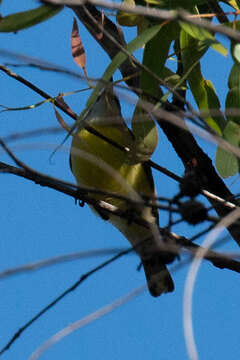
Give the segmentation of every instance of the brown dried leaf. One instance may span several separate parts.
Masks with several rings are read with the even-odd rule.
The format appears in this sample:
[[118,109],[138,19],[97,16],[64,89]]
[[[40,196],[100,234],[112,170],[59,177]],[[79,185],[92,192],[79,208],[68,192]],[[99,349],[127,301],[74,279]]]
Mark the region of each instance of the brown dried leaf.
[[76,117],[76,114],[74,112],[64,100],[62,94],[63,93],[59,93],[56,99],[57,99],[60,104],[63,105],[68,112],[70,114],[74,116],[72,117]]
[[[55,115],[61,127],[69,133],[71,132],[71,128],[68,125],[64,120],[60,114],[57,110],[54,104],[53,105],[54,110],[55,114]],[[64,101],[61,95],[58,95],[57,100],[69,109],[70,109],[70,111],[74,114],[72,111]]]
[[72,32],[71,37],[71,41],[72,55],[75,62],[75,63],[83,69],[85,69],[86,63],[86,56],[82,41],[80,37],[77,23],[76,18],[74,18]]

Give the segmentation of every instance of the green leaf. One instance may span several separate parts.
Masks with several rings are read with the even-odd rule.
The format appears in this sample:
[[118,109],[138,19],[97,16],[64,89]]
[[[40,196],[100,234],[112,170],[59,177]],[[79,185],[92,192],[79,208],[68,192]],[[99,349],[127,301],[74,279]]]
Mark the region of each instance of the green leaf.
[[230,120],[236,123],[240,124],[240,89],[239,87],[235,87],[230,90],[229,91],[226,98],[226,110],[230,110],[228,111],[234,110],[238,110],[238,113],[236,114],[227,114],[227,120],[230,121]]
[[219,53],[224,56],[227,56],[228,52],[226,48],[216,40],[212,34],[208,31],[202,28],[193,25],[188,23],[180,22],[180,25],[183,30],[189,35],[194,38],[200,41],[205,45],[212,48]]
[[[228,122],[231,121],[240,124],[240,65],[238,62],[234,63],[229,76],[228,83],[229,90],[227,94],[226,101],[225,105],[227,114],[226,115]],[[233,111],[237,111],[234,115]]]
[[32,26],[42,22],[55,15],[64,7],[62,6],[48,5],[44,5],[36,9],[23,12],[21,12],[9,15],[5,17],[0,20],[0,32],[15,32]]
[[182,51],[182,60],[184,71],[183,78],[187,78],[189,85],[195,100],[200,110],[209,111],[212,109],[219,110],[219,116],[206,116],[205,120],[208,125],[217,133],[221,136],[221,129],[223,128],[224,120],[220,112],[220,103],[217,96],[212,83],[208,80],[204,79],[201,71],[200,60],[206,51],[206,47],[201,48],[202,42],[195,39],[183,30],[181,30],[180,39],[180,43]]
[[198,40],[203,41],[207,39],[214,39],[212,35],[206,30],[203,28],[198,27],[194,25],[180,21],[180,25],[183,30],[189,35],[194,38]]
[[134,135],[135,139],[133,146],[131,146],[131,150],[129,159],[131,163],[136,163],[143,162],[149,160],[151,156],[155,150],[158,143],[158,132],[156,127],[155,122],[149,113],[146,113],[143,109],[136,105],[132,121],[132,131]]
[[235,43],[232,47],[232,55],[235,61],[238,61],[236,62],[240,63],[240,45],[238,42],[236,45]]
[[224,150],[223,148],[218,147],[216,155],[216,166],[219,173],[223,178],[227,178],[231,176],[233,176],[237,173],[239,169],[238,165],[238,161],[237,157],[233,154]]
[[240,65],[237,61],[236,63],[234,63],[230,73],[228,81],[228,85],[229,89],[233,89],[235,87],[239,87],[240,89]]
[[228,54],[228,50],[219,42],[215,40],[213,40],[207,39],[206,41],[206,45],[211,47],[213,49],[219,53],[224,56],[227,56]]
[[[143,63],[145,67],[149,69],[152,73],[156,74],[159,78],[163,79],[165,74],[165,69],[164,65],[167,59],[171,43],[174,39],[178,37],[180,28],[176,23],[169,23],[171,24],[164,25],[146,45],[144,50]],[[133,152],[135,161],[146,161],[150,158],[156,147],[158,142],[158,134],[155,122],[151,116],[138,107],[136,107],[132,122],[132,129],[135,136],[135,148]],[[155,78],[147,70],[142,70],[140,77],[140,87],[144,94],[143,98],[148,98],[147,94],[159,98],[161,94],[159,80]]]
[[[239,166],[238,159],[235,155],[230,152],[218,147],[216,155],[216,166],[219,173],[223,178],[226,178],[235,175],[239,170]],[[223,138],[227,141],[233,145],[237,147],[239,146],[240,138],[240,126],[234,122],[230,121],[229,121],[226,126],[223,133]]]
[[[165,63],[168,57],[170,46],[173,40],[178,37],[180,28],[176,23],[169,23],[161,28],[157,34],[146,44],[144,52],[143,60],[143,64],[155,74],[160,78],[163,79],[164,75],[163,72]],[[140,87],[144,93],[159,98],[160,92],[159,81],[152,76],[148,71],[142,70],[140,78]]]
[[[221,130],[223,130],[226,124],[226,122],[220,110],[221,106],[214,87],[211,81],[210,80],[206,80],[204,81],[204,85],[206,92],[207,98],[208,108],[210,111],[213,110],[216,112],[220,111],[219,112],[219,115],[213,115],[212,117],[214,121],[214,123],[217,123]],[[215,125],[212,128],[219,134],[221,134],[222,133],[218,131],[217,126],[216,128]]]

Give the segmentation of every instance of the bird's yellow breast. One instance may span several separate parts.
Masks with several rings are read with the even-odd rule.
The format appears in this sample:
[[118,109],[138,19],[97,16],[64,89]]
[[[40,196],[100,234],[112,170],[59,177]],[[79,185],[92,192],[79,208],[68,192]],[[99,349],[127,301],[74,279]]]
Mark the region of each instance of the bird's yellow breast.
[[[153,194],[153,189],[142,164],[129,165],[128,160],[128,154],[89,132],[83,129],[74,135],[72,143],[71,154],[72,171],[79,185],[83,185],[123,195],[129,194],[129,188],[133,188],[136,192],[148,195]],[[111,126],[100,126],[94,126],[94,128],[108,138],[124,147],[128,147],[133,140],[131,134],[123,131],[117,127]],[[123,208],[123,202],[112,198],[106,195],[93,196],[94,197],[108,202],[116,206]]]

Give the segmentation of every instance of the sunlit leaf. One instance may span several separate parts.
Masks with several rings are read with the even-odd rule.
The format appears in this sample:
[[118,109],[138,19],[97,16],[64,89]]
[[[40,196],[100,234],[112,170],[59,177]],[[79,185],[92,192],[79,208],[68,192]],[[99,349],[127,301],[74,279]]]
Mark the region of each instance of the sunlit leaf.
[[234,44],[232,48],[232,55],[235,60],[239,63],[240,63],[240,44],[238,43],[236,44]]
[[189,35],[194,38],[202,42],[207,46],[211,47],[216,51],[225,56],[229,53],[228,52],[226,48],[216,40],[212,34],[208,31],[202,28],[193,25],[188,23],[180,22],[180,25],[183,30]]
[[227,56],[228,54],[228,50],[220,43],[218,41],[207,39],[206,41],[206,45],[211,47],[213,49],[219,53],[224,56]]
[[44,5],[36,9],[18,13],[12,14],[2,18],[0,21],[0,32],[13,32],[28,28],[44,21],[57,14],[63,8],[62,6],[48,5]]
[[189,35],[194,38],[198,40],[203,41],[207,39],[214,39],[212,35],[208,31],[203,28],[198,27],[189,23],[186,23],[181,21],[180,24],[181,28]]

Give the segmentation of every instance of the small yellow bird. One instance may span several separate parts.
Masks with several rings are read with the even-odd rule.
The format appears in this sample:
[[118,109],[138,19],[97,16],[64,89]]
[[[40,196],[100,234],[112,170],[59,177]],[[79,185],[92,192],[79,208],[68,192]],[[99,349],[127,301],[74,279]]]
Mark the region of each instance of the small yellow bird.
[[[119,102],[116,96],[112,93],[103,91],[94,105],[87,114],[85,118],[85,123],[93,128],[116,144],[121,145],[118,147],[93,134],[84,128],[80,127],[73,135],[70,158],[71,168],[74,175],[79,186],[83,186],[90,187],[128,197],[141,199],[140,195],[155,196],[155,191],[151,168],[145,164],[139,162],[134,164],[129,161],[129,153],[123,149],[129,150],[134,144],[134,136],[123,120]],[[157,230],[158,222],[158,213],[153,211],[151,207],[144,206],[132,208],[126,200],[119,199],[108,195],[88,194],[94,199],[108,204],[122,211],[129,211],[131,215],[131,210],[135,210],[140,218],[148,222],[150,226],[146,227],[128,219],[112,214],[107,213],[107,218],[129,241],[139,255],[144,268],[150,293],[155,297],[174,290],[174,284],[165,264],[163,255],[160,250],[162,241]],[[102,214],[92,206],[90,206],[93,211],[101,216]]]

